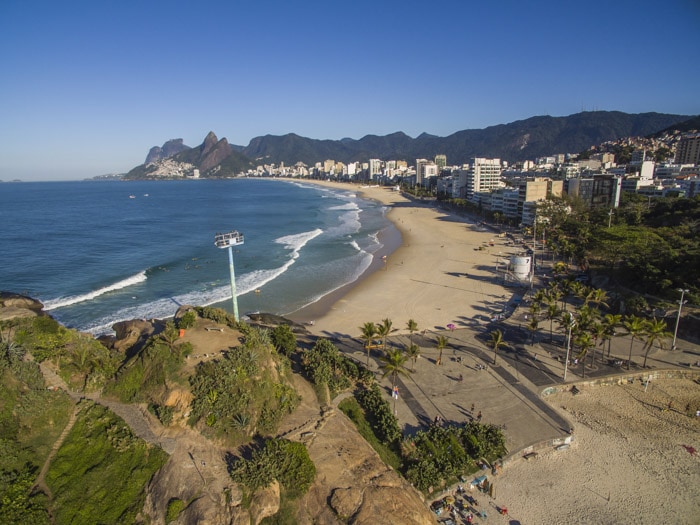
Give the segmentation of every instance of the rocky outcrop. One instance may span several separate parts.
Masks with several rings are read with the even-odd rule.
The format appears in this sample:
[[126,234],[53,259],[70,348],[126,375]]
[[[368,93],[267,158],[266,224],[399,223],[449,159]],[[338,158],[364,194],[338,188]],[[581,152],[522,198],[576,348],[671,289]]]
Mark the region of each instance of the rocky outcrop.
[[202,172],[206,172],[219,165],[225,159],[231,155],[233,151],[226,138],[219,140],[213,132],[209,132],[200,148],[201,148],[199,167]]
[[172,139],[164,143],[162,147],[156,146],[150,149],[145,161],[146,164],[169,158],[183,151],[184,151],[192,148],[183,144],[183,139],[179,138],[180,139]]
[[0,321],[4,321],[16,318],[31,317],[42,315],[46,315],[43,311],[43,304],[35,299],[18,294],[2,291],[0,294]]
[[112,327],[116,335],[112,337],[100,338],[100,341],[106,346],[129,355],[135,353],[140,349],[150,336],[159,331],[159,327],[160,321],[134,320],[115,323]]
[[271,485],[265,488],[260,489],[255,492],[249,509],[251,520],[254,525],[258,525],[264,518],[273,516],[279,511],[280,505],[280,487],[278,481],[274,481]]
[[[200,436],[188,432],[177,439],[178,444],[166,465],[158,471],[149,484],[143,512],[148,515],[154,524],[165,524],[168,505],[175,500],[182,500],[184,508],[173,523],[182,524],[215,525],[236,523],[243,514],[247,520],[241,523],[251,523],[247,512],[241,512],[242,492],[227,474],[226,464],[218,448]],[[277,499],[279,505],[279,495]]]
[[301,441],[305,443],[317,470],[317,478],[306,495],[301,499],[297,518],[299,524],[324,523],[372,524],[381,523],[394,523],[422,525],[435,524],[434,517],[426,506],[420,493],[391,468],[384,464],[376,453],[362,437],[346,416],[340,410],[331,410],[324,413],[323,417],[312,430],[301,432]]

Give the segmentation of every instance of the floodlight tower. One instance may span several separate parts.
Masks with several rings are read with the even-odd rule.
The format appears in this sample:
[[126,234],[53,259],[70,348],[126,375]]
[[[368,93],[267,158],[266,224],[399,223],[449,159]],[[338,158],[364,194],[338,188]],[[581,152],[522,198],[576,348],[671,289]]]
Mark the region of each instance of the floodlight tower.
[[244,244],[244,235],[235,230],[227,233],[215,233],[215,246],[222,249],[228,248],[228,252],[230,275],[232,298],[234,316],[236,321],[239,322],[238,306],[237,302],[234,267],[232,251],[232,247]]

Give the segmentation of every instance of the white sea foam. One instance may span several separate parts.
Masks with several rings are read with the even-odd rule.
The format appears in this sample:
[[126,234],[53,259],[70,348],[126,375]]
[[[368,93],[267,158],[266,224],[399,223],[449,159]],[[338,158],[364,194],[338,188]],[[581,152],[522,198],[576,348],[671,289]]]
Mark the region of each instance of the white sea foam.
[[339,205],[328,208],[329,210],[334,211],[356,210],[360,208],[359,207],[356,202],[351,202],[341,205]]
[[318,228],[312,231],[285,236],[275,239],[275,243],[283,244],[285,248],[293,250],[292,256],[293,260],[297,258],[299,252],[309,241],[323,233],[322,229]]
[[374,256],[360,249],[360,253],[355,257],[360,257],[359,263],[353,265],[355,270],[349,275],[347,279],[340,282],[333,288],[323,292],[314,297],[309,301],[298,309],[299,310],[317,302],[327,295],[345,286],[354,282],[361,277],[361,276],[370,266],[374,258]]
[[[111,326],[117,322],[137,318],[154,319],[160,319],[172,317],[179,306],[183,304],[205,306],[225,301],[231,298],[230,285],[218,285],[209,289],[199,290],[176,296],[162,299],[121,309],[110,316],[99,319],[89,326],[82,330],[97,335],[111,332]],[[323,229],[316,229],[312,231],[281,237],[274,241],[291,250],[288,261],[278,268],[258,270],[236,277],[236,293],[239,297],[260,288],[265,284],[273,280],[285,272],[297,260],[300,251],[309,241],[323,233]]]
[[104,294],[147,281],[146,271],[142,271],[132,276],[102,288],[80,295],[66,297],[62,297],[45,301],[44,306],[44,310],[51,310],[68,306],[91,300]]

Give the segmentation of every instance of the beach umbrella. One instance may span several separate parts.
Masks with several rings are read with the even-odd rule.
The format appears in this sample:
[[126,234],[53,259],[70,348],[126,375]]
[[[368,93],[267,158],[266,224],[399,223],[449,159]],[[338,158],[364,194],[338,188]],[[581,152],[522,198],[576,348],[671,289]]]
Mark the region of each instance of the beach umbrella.
[[453,323],[449,323],[451,324],[447,324],[447,328],[451,330],[452,331],[454,331],[456,327]]

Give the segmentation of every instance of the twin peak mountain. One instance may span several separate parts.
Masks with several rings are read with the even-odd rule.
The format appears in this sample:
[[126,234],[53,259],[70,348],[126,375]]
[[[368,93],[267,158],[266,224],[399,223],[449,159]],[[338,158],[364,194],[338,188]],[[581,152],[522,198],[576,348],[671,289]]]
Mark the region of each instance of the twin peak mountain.
[[423,133],[414,139],[400,131],[384,136],[368,135],[360,139],[322,140],[306,138],[292,133],[280,136],[267,135],[253,138],[246,147],[229,144],[226,138],[219,140],[213,132],[209,132],[201,145],[193,148],[183,144],[183,139],[168,140],[162,147],[152,147],[144,164],[133,168],[124,179],[177,178],[191,174],[198,169],[202,178],[232,177],[262,164],[284,164],[289,166],[302,162],[308,166],[327,159],[348,163],[356,161],[366,162],[370,158],[413,161],[418,158],[432,158],[438,154],[446,154],[449,164],[460,165],[466,163],[473,157],[499,158],[511,162],[533,159],[558,153],[578,153],[597,145],[627,137],[643,137],[675,129],[682,129],[685,122],[692,123],[695,129],[700,125],[699,117],[656,113],[629,114],[615,111],[595,111],[579,113],[563,117],[538,116],[515,122],[478,129],[465,130],[443,137]]

